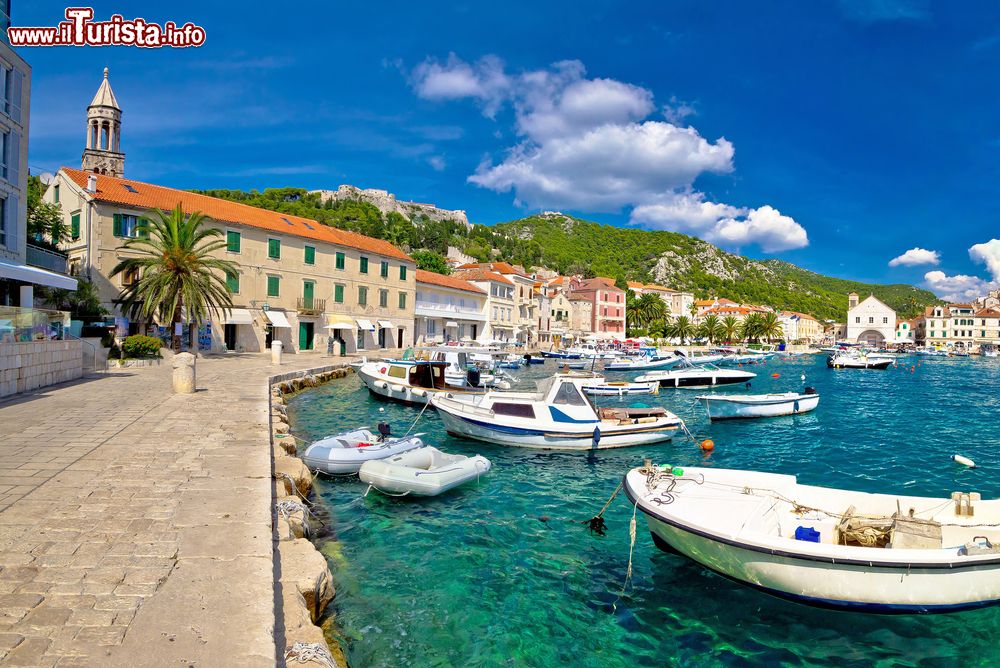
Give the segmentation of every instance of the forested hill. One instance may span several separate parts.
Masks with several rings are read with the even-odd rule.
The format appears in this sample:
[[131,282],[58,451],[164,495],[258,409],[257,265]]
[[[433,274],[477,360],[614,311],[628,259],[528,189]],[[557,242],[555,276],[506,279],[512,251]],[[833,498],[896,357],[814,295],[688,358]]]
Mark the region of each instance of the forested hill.
[[266,189],[262,191],[206,190],[204,194],[310,218],[326,224],[385,239],[408,251],[425,269],[447,271],[442,258],[450,245],[480,260],[503,260],[528,267],[543,266],[568,274],[600,275],[654,283],[692,292],[699,298],[719,297],[812,314],[818,319],[844,321],[848,293],[873,294],[906,318],[918,314],[924,305],[938,302],[933,294],[910,285],[874,285],[823,276],[778,260],[756,261],[724,251],[700,239],[672,232],[613,227],[553,213],[539,215],[491,226],[475,225],[470,228],[458,220],[435,220],[419,215],[409,220],[394,212],[386,214],[365,200],[322,201],[318,194],[295,188]]

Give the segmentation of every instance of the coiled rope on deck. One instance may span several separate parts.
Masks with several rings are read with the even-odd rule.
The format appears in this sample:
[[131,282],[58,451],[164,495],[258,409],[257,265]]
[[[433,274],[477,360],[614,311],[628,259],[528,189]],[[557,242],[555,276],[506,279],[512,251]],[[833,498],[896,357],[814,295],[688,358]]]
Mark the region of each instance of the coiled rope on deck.
[[290,648],[286,650],[284,657],[286,661],[293,660],[298,663],[307,663],[311,661],[322,665],[326,668],[338,668],[337,664],[332,655],[329,648],[319,643],[307,643],[298,641]]

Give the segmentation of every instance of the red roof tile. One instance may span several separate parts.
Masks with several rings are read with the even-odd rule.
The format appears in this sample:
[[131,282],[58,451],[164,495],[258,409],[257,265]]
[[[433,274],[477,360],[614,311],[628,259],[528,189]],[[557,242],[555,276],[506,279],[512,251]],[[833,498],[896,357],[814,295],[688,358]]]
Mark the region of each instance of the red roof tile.
[[480,280],[481,281],[493,281],[513,286],[513,282],[496,272],[485,269],[471,269],[459,271],[454,274],[455,277],[468,281]]
[[428,271],[416,269],[416,282],[423,283],[481,294],[487,294],[482,289],[461,278],[454,276],[448,276]]
[[[63,167],[61,171],[80,187],[86,189],[89,176],[94,175],[97,179],[97,191],[93,196],[96,200],[139,209],[154,209],[171,210],[180,202],[184,214],[199,212],[216,221],[240,224],[356,249],[385,256],[413,262],[411,258],[389,242],[333,227],[305,218],[255,207],[214,197],[127,179],[119,178]],[[129,191],[126,186],[133,188],[136,192]]]

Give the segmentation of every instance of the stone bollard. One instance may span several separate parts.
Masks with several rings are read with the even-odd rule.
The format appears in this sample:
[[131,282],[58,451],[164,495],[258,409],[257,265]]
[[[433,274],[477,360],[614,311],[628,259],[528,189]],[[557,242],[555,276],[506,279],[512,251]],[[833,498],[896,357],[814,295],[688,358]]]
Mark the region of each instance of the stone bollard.
[[196,360],[195,356],[187,352],[183,352],[174,356],[173,361],[173,368],[172,387],[174,393],[194,393],[196,388],[196,370],[195,366]]
[[271,362],[276,365],[280,365],[282,361],[282,349],[283,345],[280,340],[273,340],[271,346]]

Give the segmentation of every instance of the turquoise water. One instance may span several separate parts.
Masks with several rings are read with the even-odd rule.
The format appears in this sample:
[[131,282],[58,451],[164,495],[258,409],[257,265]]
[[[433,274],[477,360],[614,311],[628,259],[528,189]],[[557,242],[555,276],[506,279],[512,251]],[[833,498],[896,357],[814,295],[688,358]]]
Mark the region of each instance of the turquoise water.
[[[685,419],[698,438],[711,437],[717,446],[708,457],[685,438],[663,445],[604,451],[588,455],[524,451],[448,437],[431,410],[415,426],[428,442],[451,452],[486,455],[494,470],[480,482],[435,499],[388,499],[373,493],[362,499],[366,487],[356,479],[322,479],[316,487],[323,507],[329,514],[335,543],[326,547],[338,589],[334,608],[352,666],[729,666],[758,665],[919,666],[1000,665],[1000,608],[934,616],[889,617],[822,610],[776,599],[716,576],[685,559],[656,550],[640,516],[630,586],[622,593],[629,548],[630,503],[621,494],[606,512],[607,536],[593,536],[579,522],[593,516],[609,497],[625,472],[647,456],[662,464],[748,468],[797,474],[801,482],[863,490],[946,496],[953,490],[980,491],[985,499],[1000,496],[1000,431],[1000,363],[994,360],[909,359],[888,371],[827,370],[823,356],[758,365],[752,391],[786,391],[814,385],[823,397],[816,412],[768,420],[709,423],[692,390],[663,390],[658,397],[634,397],[629,404],[665,406]],[[387,419],[402,434],[419,414],[417,409],[372,400],[355,376],[294,397],[289,410],[296,435],[309,439]],[[552,362],[516,373],[524,380],[552,373]],[[981,467],[971,471],[949,461],[954,452],[971,457]]]

